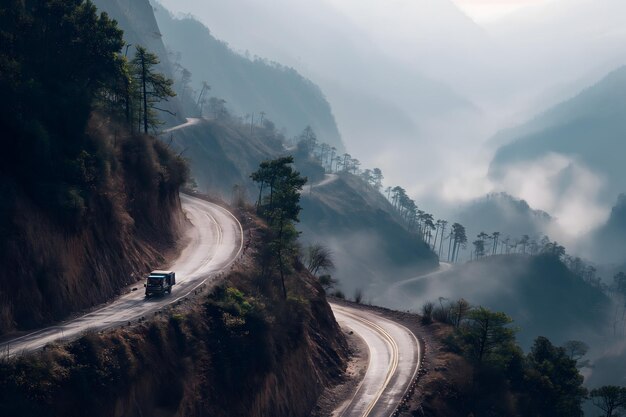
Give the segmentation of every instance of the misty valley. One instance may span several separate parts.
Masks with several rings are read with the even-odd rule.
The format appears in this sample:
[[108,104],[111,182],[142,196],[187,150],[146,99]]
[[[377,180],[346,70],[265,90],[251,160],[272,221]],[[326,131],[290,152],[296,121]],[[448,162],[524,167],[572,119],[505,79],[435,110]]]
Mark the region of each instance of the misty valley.
[[493,2],[478,0],[272,0],[4,0],[0,6],[0,364],[0,416],[13,417],[263,417],[617,417],[626,415],[626,6],[621,0],[524,0]]

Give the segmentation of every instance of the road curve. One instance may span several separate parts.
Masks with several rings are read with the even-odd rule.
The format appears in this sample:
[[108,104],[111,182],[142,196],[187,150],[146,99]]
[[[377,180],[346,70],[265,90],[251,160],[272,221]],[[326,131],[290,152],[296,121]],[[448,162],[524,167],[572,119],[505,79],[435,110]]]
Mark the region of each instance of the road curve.
[[2,349],[10,351],[10,356],[39,349],[49,343],[59,339],[70,340],[78,337],[86,331],[103,330],[136,320],[183,298],[227,268],[235,261],[242,251],[243,239],[243,231],[240,223],[229,211],[215,204],[187,195],[181,194],[184,212],[194,226],[187,229],[187,246],[169,269],[174,270],[177,276],[177,283],[171,294],[160,298],[145,299],[142,284],[138,283],[138,290],[124,295],[101,308],[65,322],[36,331],[26,335],[2,341]]
[[348,328],[358,334],[365,342],[369,350],[369,364],[365,375],[352,398],[347,401],[334,411],[333,417],[388,417],[392,415],[417,373],[421,360],[420,344],[414,334],[408,329],[402,325],[371,311],[344,306],[331,303],[332,309],[338,322],[342,328]]
[[199,124],[203,119],[201,118],[186,118],[186,122],[182,124],[176,126],[165,130],[158,135],[162,136],[169,133],[182,129]]
[[383,292],[372,300],[378,305],[380,305],[395,309],[405,309],[410,308],[415,297],[414,294],[408,293],[404,287],[407,285],[448,272],[453,268],[452,264],[445,262],[440,262],[439,267],[434,271],[415,277],[400,281],[388,286],[384,292]]

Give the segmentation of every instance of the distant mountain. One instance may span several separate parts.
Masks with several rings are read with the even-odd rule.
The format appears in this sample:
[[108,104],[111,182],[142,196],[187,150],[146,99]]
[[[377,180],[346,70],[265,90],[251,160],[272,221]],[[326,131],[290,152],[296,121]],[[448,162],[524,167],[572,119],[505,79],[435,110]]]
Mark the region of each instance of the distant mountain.
[[387,307],[398,309],[411,309],[418,311],[426,301],[437,302],[440,296],[452,300],[464,298],[471,303],[509,314],[521,329],[518,340],[527,349],[538,335],[548,337],[558,344],[573,339],[586,341],[590,344],[609,327],[610,303],[608,297],[599,289],[589,284],[573,273],[559,259],[546,255],[533,256],[523,255],[501,255],[488,257],[407,283],[396,292],[396,299],[384,300]]
[[552,220],[551,216],[544,211],[532,209],[526,201],[517,199],[505,193],[493,193],[464,205],[456,216],[459,222],[465,226],[468,231],[468,236],[473,240],[477,234],[483,231],[487,233],[500,232],[503,240],[508,236],[515,240],[525,235],[539,237],[550,224]]
[[213,96],[224,99],[229,110],[238,115],[253,114],[258,122],[261,118],[261,112],[275,123],[279,129],[284,128],[288,137],[298,135],[308,124],[315,130],[320,140],[342,149],[343,144],[329,104],[319,88],[292,69],[260,58],[250,58],[232,51],[226,43],[215,38],[207,27],[192,17],[175,18],[163,7],[155,3],[155,14],[166,46],[180,62],[177,62],[192,73],[192,88],[199,92],[205,80],[211,87],[209,97]]
[[595,260],[602,262],[618,263],[622,264],[626,262],[626,194],[621,194],[618,198],[617,203],[612,209],[609,219],[604,225],[594,232],[592,236],[589,240],[592,246],[589,250]]
[[[291,67],[320,86],[331,105],[344,142],[349,151],[359,149],[359,160],[370,166],[378,166],[386,172],[388,179],[398,182],[410,172],[416,176],[436,170],[446,156],[444,151],[423,159],[421,164],[416,164],[413,155],[427,147],[448,148],[448,142],[471,136],[467,121],[475,123],[483,118],[479,108],[444,81],[423,71],[415,64],[429,59],[434,55],[414,45],[393,44],[394,51],[403,50],[400,54],[392,51],[391,44],[376,36],[372,27],[358,18],[363,14],[372,14],[372,4],[354,6],[359,13],[345,14],[334,1],[280,0],[265,2],[254,0],[190,0],[185,2],[162,0],[165,6],[178,13],[191,13],[210,27],[214,35],[229,42],[237,51],[249,51]],[[440,1],[426,0],[424,8],[414,7],[410,1],[402,0],[410,9],[401,30],[421,31],[420,22],[429,21],[428,27],[440,34],[455,36],[455,32],[439,25],[440,18],[450,11],[465,24],[472,24],[449,3],[446,7],[440,7]],[[387,29],[399,26],[380,16],[375,30],[380,34],[394,32]],[[410,38],[430,46],[431,31]],[[441,13],[434,15],[422,14],[431,7]],[[458,74],[459,63],[445,63]],[[391,145],[381,152],[381,141]],[[439,52],[450,49],[443,46]],[[469,47],[456,49],[467,51]]]
[[553,108],[525,124],[513,129],[500,133],[497,140],[507,144],[499,148],[492,161],[489,174],[493,178],[501,178],[509,167],[519,162],[529,162],[552,153],[562,154],[582,163],[592,170],[606,178],[609,183],[604,197],[606,201],[614,199],[616,195],[626,190],[623,179],[626,174],[626,166],[623,155],[626,151],[626,93],[626,67],[613,71],[601,81],[573,98]]

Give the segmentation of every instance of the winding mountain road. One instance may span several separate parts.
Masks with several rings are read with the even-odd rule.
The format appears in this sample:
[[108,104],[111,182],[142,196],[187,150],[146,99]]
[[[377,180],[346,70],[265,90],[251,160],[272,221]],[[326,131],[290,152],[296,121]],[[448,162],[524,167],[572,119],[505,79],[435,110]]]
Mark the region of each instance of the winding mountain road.
[[243,231],[240,223],[229,211],[215,204],[188,195],[180,194],[186,216],[194,226],[187,230],[187,245],[173,265],[169,267],[177,273],[177,283],[171,294],[160,298],[145,299],[142,284],[138,283],[138,290],[123,295],[114,301],[96,310],[71,320],[30,333],[26,335],[2,341],[2,349],[8,351],[10,356],[40,349],[47,344],[60,339],[69,340],[77,338],[86,331],[97,331],[115,327],[141,318],[183,298],[227,268],[237,259],[242,250],[243,240]]
[[411,383],[415,378],[421,362],[421,354],[420,345],[415,335],[405,327],[372,311],[335,304],[331,304],[332,309],[339,324],[344,328],[348,328],[360,336],[365,342],[369,351],[369,361],[366,373],[352,398],[347,401],[335,410],[333,417],[388,417],[392,415]]

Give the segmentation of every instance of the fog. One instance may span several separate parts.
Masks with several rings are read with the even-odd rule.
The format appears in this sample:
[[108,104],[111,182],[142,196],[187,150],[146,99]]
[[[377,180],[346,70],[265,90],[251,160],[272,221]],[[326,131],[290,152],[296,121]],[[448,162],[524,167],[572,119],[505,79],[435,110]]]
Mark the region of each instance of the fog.
[[[584,109],[597,106],[593,93],[584,97],[586,108],[579,103],[551,111],[554,106],[570,101],[626,63],[626,3],[622,0],[525,0],[503,1],[461,0],[315,0],[161,0],[172,12],[193,14],[236,51],[273,60],[292,67],[321,87],[331,106],[348,153],[362,161],[362,168],[380,167],[385,175],[385,186],[402,185],[421,208],[434,213],[435,217],[458,221],[464,210],[489,193],[504,192],[529,203],[530,207],[521,210],[517,204],[495,204],[498,216],[483,215],[500,221],[484,231],[518,234],[525,223],[533,237],[546,233],[566,246],[569,254],[588,256],[592,233],[606,222],[619,191],[614,185],[622,178],[595,157],[582,158],[579,153],[553,150],[498,166],[496,176],[493,164],[498,149],[520,138],[542,132],[550,138],[550,121],[571,127],[559,130],[564,144],[577,129],[562,113],[585,116]],[[460,297],[509,312],[525,330],[520,337],[526,348],[539,334],[551,334],[559,344],[571,337],[595,343],[591,359],[607,356],[624,356],[624,349],[606,353],[601,346],[613,346],[614,340],[604,340],[606,319],[599,311],[589,311],[587,288],[560,282],[570,293],[569,303],[556,303],[552,295],[562,293],[561,288],[537,289],[555,282],[538,278],[523,258],[513,267],[508,263],[481,266],[475,262],[443,277],[418,280],[400,290],[389,284],[407,277],[410,272],[393,266],[379,251],[379,236],[360,233],[328,236],[324,243],[336,254],[337,276],[349,298],[356,287],[365,290],[365,299],[397,308],[418,310],[425,301]],[[469,243],[484,224],[467,225]],[[611,376],[610,371],[596,371],[594,383]],[[595,141],[594,132],[578,139],[588,143]],[[532,209],[546,211],[550,217],[537,217]],[[607,303],[598,291],[596,302]],[[461,255],[462,260],[469,258],[469,249]],[[608,83],[607,91],[621,86]],[[548,316],[560,318],[549,322],[543,319]],[[554,305],[559,314],[551,315]]]
[[[564,155],[549,156],[557,163],[546,172],[551,160],[540,160],[522,169],[531,175],[519,175],[514,169],[501,181],[487,178],[489,163],[497,145],[489,140],[499,130],[527,121],[544,110],[574,95],[626,61],[626,30],[622,23],[626,14],[626,4],[617,0],[568,0],[509,2],[508,14],[496,19],[497,10],[480,26],[451,1],[431,0],[381,2],[376,0],[229,0],[164,0],[163,4],[174,12],[194,14],[211,29],[214,35],[226,41],[236,50],[267,58],[295,68],[320,86],[329,100],[348,151],[362,161],[364,167],[380,167],[385,174],[387,185],[401,184],[419,204],[446,216],[461,203],[494,191],[503,191],[528,200],[533,208],[544,210],[555,216],[571,241],[606,220],[610,207],[607,201],[598,202],[593,188],[602,184],[601,175]],[[554,173],[562,170],[565,159],[572,172],[570,190],[579,189],[579,194],[555,191],[563,179]],[[485,2],[465,0],[460,2],[465,8],[478,7],[488,14]],[[583,223],[576,221],[587,202],[591,202],[591,214]],[[542,179],[538,186],[531,178]]]

